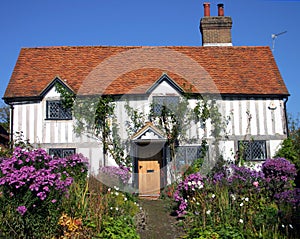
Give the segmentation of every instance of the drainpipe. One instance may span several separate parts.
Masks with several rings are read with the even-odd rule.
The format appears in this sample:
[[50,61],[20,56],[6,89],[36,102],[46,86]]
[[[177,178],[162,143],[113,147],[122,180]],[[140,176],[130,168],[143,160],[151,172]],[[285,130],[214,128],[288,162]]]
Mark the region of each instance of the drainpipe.
[[286,104],[288,100],[288,97],[283,98],[284,100],[284,109],[285,119],[286,129],[287,137],[289,137],[289,133],[288,120],[287,112],[286,108],[287,110]]
[[14,137],[13,139],[14,126],[13,128],[14,122],[13,124],[14,118],[14,107],[12,103],[10,106],[10,146],[12,150],[13,148],[13,143]]

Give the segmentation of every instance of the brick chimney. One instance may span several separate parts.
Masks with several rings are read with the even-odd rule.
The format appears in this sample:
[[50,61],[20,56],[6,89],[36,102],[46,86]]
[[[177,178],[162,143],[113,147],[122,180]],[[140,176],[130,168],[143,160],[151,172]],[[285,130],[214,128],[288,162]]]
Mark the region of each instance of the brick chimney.
[[200,21],[200,31],[202,35],[202,45],[205,46],[232,46],[231,30],[232,26],[232,21],[231,17],[225,16],[224,15],[224,4],[218,4],[218,16],[210,16],[210,3],[205,3],[203,4],[204,8],[204,16]]

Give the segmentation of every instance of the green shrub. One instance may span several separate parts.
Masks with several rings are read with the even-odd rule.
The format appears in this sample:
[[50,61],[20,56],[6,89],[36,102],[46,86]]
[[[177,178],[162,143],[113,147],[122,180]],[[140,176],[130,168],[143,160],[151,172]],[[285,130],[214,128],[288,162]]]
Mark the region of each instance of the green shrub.
[[136,231],[133,221],[129,218],[127,216],[127,218],[122,216],[117,218],[112,217],[108,217],[104,218],[103,223],[103,228],[99,235],[98,236],[99,238],[112,239],[128,239],[128,238],[132,239],[136,239],[140,238]]

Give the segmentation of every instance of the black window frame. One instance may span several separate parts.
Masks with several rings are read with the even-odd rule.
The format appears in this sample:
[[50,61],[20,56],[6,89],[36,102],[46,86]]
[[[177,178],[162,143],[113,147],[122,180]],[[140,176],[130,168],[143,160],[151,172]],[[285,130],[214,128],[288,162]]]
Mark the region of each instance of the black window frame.
[[[71,155],[76,154],[76,148],[49,148],[48,151],[49,155],[51,155],[53,157],[64,158]],[[71,154],[70,151],[73,151]]]
[[[65,108],[61,100],[47,100],[46,103],[46,119],[49,120],[72,120],[72,110],[69,108]],[[58,111],[59,112],[52,113],[51,111],[51,107],[55,107],[53,106],[56,105]],[[58,115],[56,116],[54,116],[55,113]]]
[[[241,140],[239,141],[238,142],[238,152],[243,154],[242,156],[244,160],[249,161],[263,161],[267,159],[267,145],[266,140]],[[243,146],[243,148],[240,147]],[[262,151],[257,151],[260,150]]]

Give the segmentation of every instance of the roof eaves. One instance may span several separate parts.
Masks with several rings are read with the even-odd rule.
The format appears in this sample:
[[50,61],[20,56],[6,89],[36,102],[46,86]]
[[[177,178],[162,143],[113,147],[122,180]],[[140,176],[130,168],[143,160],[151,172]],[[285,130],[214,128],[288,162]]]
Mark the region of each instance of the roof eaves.
[[60,84],[68,90],[69,92],[74,93],[74,89],[73,91],[72,88],[65,82],[67,81],[60,80],[62,79],[58,76],[56,76],[42,91],[40,95],[43,98],[55,85],[55,84],[59,83]]
[[146,94],[150,94],[156,87],[164,81],[165,81],[170,84],[173,88],[179,92],[179,93],[184,94],[185,92],[178,84],[169,77],[167,73],[163,73],[161,77],[146,91]]

